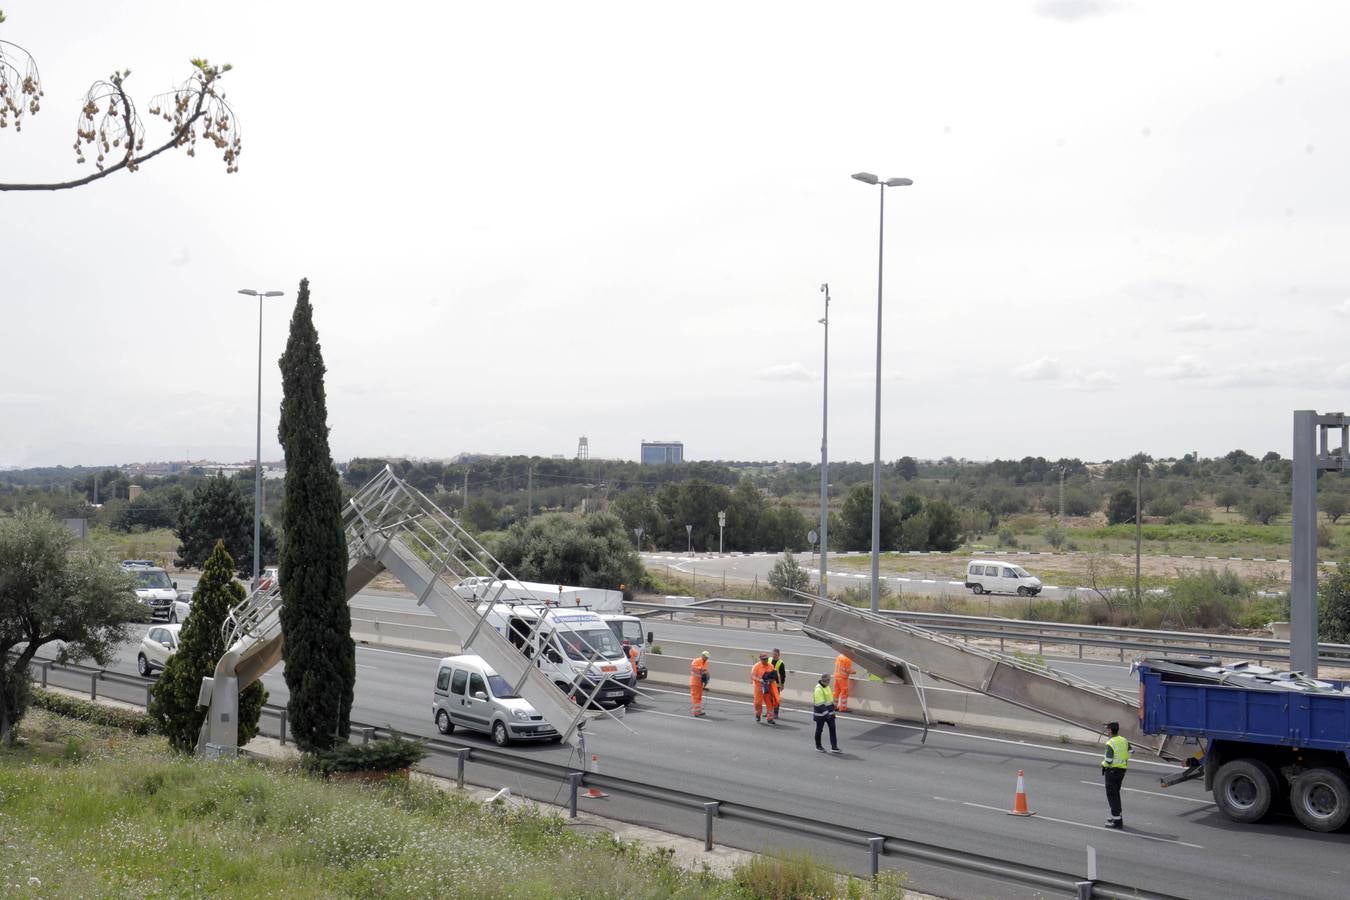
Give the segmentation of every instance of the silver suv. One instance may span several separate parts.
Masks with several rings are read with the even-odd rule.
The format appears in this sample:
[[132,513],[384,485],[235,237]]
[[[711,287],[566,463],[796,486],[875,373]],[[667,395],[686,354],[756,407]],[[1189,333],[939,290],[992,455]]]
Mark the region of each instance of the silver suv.
[[177,585],[163,568],[157,566],[148,560],[124,560],[120,567],[135,578],[135,593],[138,599],[147,606],[151,618],[168,618],[172,609],[174,601],[178,599]]

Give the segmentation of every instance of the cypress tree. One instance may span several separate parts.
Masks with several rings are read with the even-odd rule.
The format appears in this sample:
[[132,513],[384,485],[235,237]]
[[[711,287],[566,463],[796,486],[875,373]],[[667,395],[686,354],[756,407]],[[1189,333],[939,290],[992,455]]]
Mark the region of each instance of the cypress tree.
[[347,548],[341,518],[341,494],[329,447],[324,379],[325,368],[312,318],[308,280],[302,278],[285,351],[280,360],[283,384],[279,437],[286,459],[283,541],[279,570],[283,600],[281,615],[285,677],[289,691],[288,714],[298,747],[306,751],[323,750],[348,737],[355,679],[355,649],[345,591]]
[[[221,627],[229,610],[246,597],[243,586],[233,580],[234,562],[221,540],[217,540],[214,550],[207,560],[193,597],[191,613],[180,629],[178,649],[170,658],[154,690],[149,712],[174,749],[189,754],[193,752],[208,709],[197,705],[202,678],[213,674],[216,665],[226,649]],[[238,742],[241,747],[255,736],[267,692],[259,680],[240,693],[238,712]]]

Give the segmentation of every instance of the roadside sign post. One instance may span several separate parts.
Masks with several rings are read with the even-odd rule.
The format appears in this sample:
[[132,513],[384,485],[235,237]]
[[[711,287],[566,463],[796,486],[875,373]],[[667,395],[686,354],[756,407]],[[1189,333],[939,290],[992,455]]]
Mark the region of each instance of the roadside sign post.
[[723,553],[723,531],[726,521],[726,512],[724,510],[718,512],[719,538],[719,555]]

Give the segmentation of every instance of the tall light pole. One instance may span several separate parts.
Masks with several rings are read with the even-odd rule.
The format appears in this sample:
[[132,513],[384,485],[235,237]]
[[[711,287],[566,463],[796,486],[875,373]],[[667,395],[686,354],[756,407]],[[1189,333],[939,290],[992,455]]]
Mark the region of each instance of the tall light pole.
[[819,595],[822,600],[827,598],[828,499],[828,460],[827,445],[828,423],[828,359],[829,309],[830,298],[828,282],[820,285],[820,290],[825,296],[825,316],[817,321],[824,326],[823,401],[823,414],[821,454],[821,484],[819,548],[820,558]]
[[261,559],[260,550],[262,498],[261,447],[261,371],[262,349],[262,302],[264,298],[283,296],[283,291],[268,291],[262,292],[249,289],[240,289],[238,293],[258,298],[259,310],[258,349],[257,416],[255,459],[255,519],[253,553],[253,572],[252,587],[256,588],[259,581]]
[[883,267],[884,253],[884,212],[885,188],[912,185],[912,180],[907,178],[890,178],[883,181],[871,173],[862,172],[851,175],[854,179],[879,187],[880,206],[879,227],[876,372],[875,381],[875,406],[871,568],[871,612],[879,613],[880,503],[881,392]]

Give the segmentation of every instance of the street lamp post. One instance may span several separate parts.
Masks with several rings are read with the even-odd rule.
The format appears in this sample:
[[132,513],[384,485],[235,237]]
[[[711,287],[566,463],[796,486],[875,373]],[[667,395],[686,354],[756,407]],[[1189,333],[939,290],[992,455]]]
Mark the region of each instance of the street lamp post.
[[248,289],[240,289],[238,293],[258,298],[259,310],[258,349],[257,412],[257,422],[255,456],[255,519],[253,553],[253,574],[252,585],[255,589],[259,580],[261,559],[260,550],[262,495],[261,454],[261,372],[262,350],[262,300],[266,298],[283,296],[283,291],[259,291]]
[[827,440],[828,428],[828,362],[829,308],[830,299],[829,284],[821,284],[820,289],[825,295],[825,316],[817,321],[824,326],[823,397],[821,461],[821,485],[819,551],[820,555],[819,595],[822,600],[827,598],[828,502],[828,482],[827,478],[828,466]]
[[912,180],[907,178],[891,178],[883,180],[870,173],[862,172],[851,175],[854,179],[879,187],[880,206],[879,225],[876,373],[875,379],[874,448],[871,566],[871,585],[870,606],[873,613],[879,612],[880,495],[880,470],[882,326],[883,273],[884,249],[884,212],[885,188],[912,185]]

